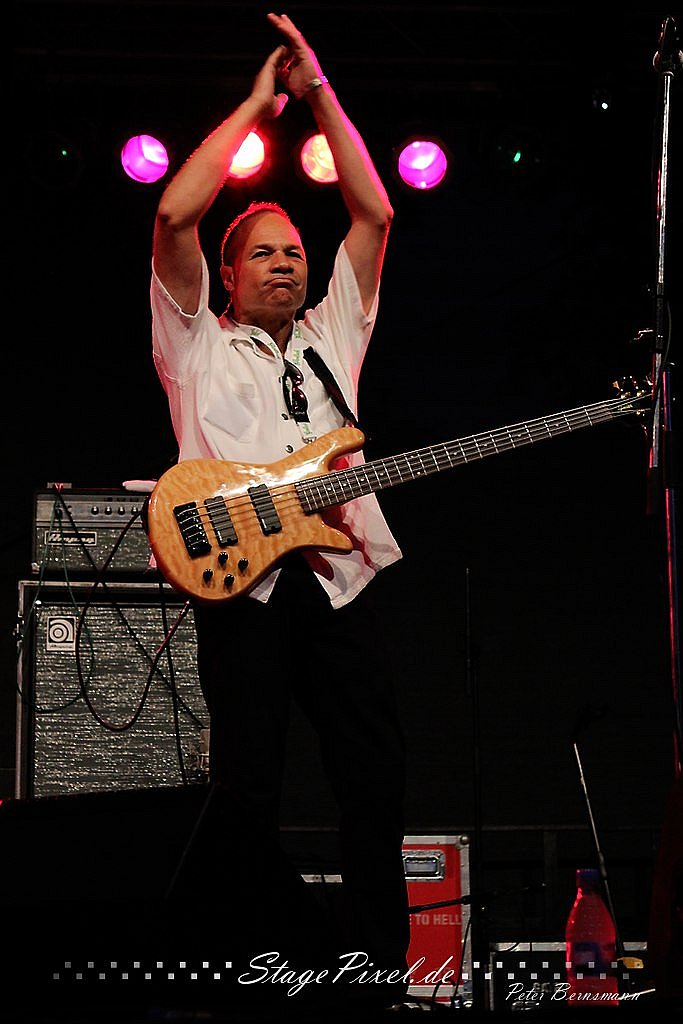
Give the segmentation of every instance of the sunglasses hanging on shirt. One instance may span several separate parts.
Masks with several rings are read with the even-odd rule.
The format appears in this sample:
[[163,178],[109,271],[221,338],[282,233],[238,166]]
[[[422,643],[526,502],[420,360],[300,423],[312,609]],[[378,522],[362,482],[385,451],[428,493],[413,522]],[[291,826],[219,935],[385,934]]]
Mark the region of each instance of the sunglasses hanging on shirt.
[[[289,414],[297,423],[302,424],[302,435],[305,441],[309,442],[315,439],[309,427],[308,402],[302,386],[304,381],[303,373],[293,361],[284,358],[282,379],[284,401]],[[359,427],[358,421],[346,402],[335,378],[320,355],[311,345],[310,346],[303,351],[303,356],[315,374],[321,381],[346,422],[352,423],[355,427]],[[269,348],[276,358],[280,358],[280,353],[271,339],[258,329],[253,329],[252,340]],[[293,337],[298,344],[303,340],[299,327],[295,324]],[[302,352],[297,343],[294,358],[300,361]]]
[[302,388],[304,378],[303,374],[293,363],[285,359],[282,379],[284,398],[289,415],[298,423],[309,422],[308,411],[308,402]]

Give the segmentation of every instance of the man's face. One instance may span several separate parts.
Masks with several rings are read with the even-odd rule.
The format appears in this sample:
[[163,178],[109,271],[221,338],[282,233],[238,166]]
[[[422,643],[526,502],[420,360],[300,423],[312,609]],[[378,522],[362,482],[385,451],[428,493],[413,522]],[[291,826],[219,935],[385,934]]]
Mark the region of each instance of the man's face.
[[268,328],[275,322],[292,319],[305,300],[307,281],[307,266],[304,250],[298,232],[287,219],[276,213],[269,211],[251,216],[239,226],[231,263],[223,268],[223,280],[232,297],[233,316],[240,322]]

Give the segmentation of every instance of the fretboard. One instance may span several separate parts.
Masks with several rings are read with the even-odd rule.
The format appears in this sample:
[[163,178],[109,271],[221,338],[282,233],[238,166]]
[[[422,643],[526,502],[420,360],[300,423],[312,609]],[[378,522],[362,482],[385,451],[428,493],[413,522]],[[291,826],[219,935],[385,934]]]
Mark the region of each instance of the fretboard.
[[570,410],[439,444],[421,448],[391,457],[374,460],[359,466],[334,471],[298,482],[296,489],[304,510],[309,513],[344,503],[352,499],[524,446],[613,420],[638,411],[642,401],[641,397],[621,397]]

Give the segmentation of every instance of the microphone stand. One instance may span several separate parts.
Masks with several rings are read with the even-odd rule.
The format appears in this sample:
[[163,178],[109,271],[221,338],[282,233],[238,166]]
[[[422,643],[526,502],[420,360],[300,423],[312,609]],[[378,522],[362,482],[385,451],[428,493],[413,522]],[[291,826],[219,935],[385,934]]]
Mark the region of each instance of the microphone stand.
[[415,914],[439,908],[443,908],[458,905],[469,905],[505,895],[535,892],[546,888],[546,883],[542,882],[535,885],[525,886],[513,889],[499,890],[490,890],[480,893],[470,893],[454,899],[409,906],[409,914]]
[[608,908],[615,926],[615,942],[617,958],[621,959],[624,955],[624,947],[621,937],[608,880],[605,861],[598,836],[578,745],[579,735],[591,717],[596,718],[601,716],[603,711],[596,713],[589,708],[583,712],[576,725],[572,744],[579,774],[579,778],[584,797],[602,884]]
[[470,875],[472,892],[480,895],[470,901],[471,946],[473,967],[472,976],[472,990],[473,1006],[475,1010],[488,1009],[490,1000],[486,980],[490,952],[487,922],[488,906],[484,898],[482,861],[483,857],[483,845],[480,746],[479,694],[476,673],[473,667],[472,647],[470,568],[465,573],[466,596],[466,677],[467,689],[472,701],[473,743],[474,823],[474,827],[470,850]]
[[667,221],[669,130],[671,111],[671,94],[674,77],[683,68],[683,54],[679,47],[676,25],[673,18],[667,17],[663,22],[653,66],[658,75],[661,101],[661,121],[659,128],[656,211],[657,244],[656,285],[654,300],[654,323],[652,360],[653,417],[648,472],[648,513],[662,516],[665,538],[669,656],[672,681],[674,721],[674,771],[677,776],[681,774],[683,747],[683,709],[680,682],[680,630],[676,540],[677,536],[675,482],[672,477],[674,468],[670,347],[671,321],[666,290],[665,262],[667,238]]
[[[608,879],[606,865],[596,826],[578,744],[580,735],[592,720],[601,718],[605,712],[606,708],[594,709],[589,705],[580,713],[575,724],[572,745],[577,765],[580,783],[583,793],[598,864],[599,872],[606,903],[615,927],[615,946],[616,958],[624,968],[637,971],[643,968],[643,962],[638,956],[627,956],[624,944],[622,940]],[[630,977],[627,973],[625,978]]]

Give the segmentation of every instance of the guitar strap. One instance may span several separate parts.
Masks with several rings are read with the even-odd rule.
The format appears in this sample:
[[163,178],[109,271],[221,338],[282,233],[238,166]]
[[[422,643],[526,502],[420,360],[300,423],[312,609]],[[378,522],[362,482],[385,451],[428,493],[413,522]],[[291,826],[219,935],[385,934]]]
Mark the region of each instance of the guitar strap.
[[332,373],[318,352],[312,347],[308,347],[304,352],[304,357],[315,374],[325,386],[336,406],[343,416],[356,427],[359,427],[357,419],[345,401],[342,391]]

